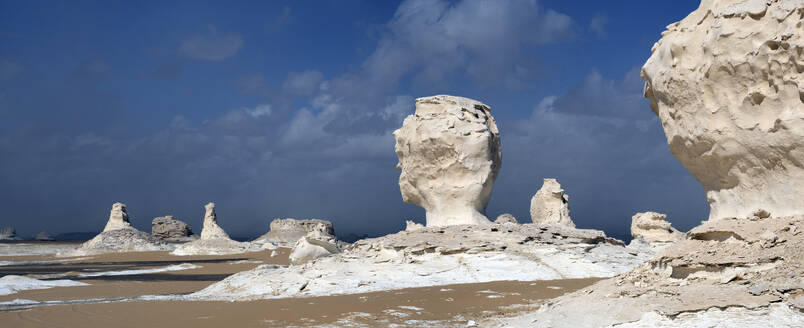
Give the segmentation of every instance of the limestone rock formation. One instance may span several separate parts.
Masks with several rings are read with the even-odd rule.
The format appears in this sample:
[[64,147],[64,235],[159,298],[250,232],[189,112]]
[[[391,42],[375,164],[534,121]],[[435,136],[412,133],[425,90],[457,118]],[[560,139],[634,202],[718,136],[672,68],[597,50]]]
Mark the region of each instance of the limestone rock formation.
[[419,230],[425,227],[424,225],[420,224],[410,220],[406,220],[406,227],[405,231],[412,231]]
[[291,264],[297,265],[309,262],[313,260],[333,254],[340,253],[337,240],[334,236],[319,230],[314,230],[301,238],[297,241],[291,251],[289,258]]
[[18,240],[21,238],[17,237],[15,228],[11,227],[8,227],[0,229],[0,240]]
[[185,241],[194,240],[196,236],[193,234],[191,226],[184,222],[177,220],[172,216],[156,217],[152,222],[152,235],[157,238],[168,241]]
[[490,197],[493,185],[501,166],[501,148],[498,128],[488,106],[472,99],[443,95],[416,99],[415,113],[404,120],[402,127],[393,133],[396,140],[395,150],[399,160],[397,169],[401,170],[399,185],[403,201],[423,207],[426,211],[426,227],[462,224],[490,224],[485,214],[485,209]]
[[37,233],[35,237],[35,240],[40,241],[52,241],[56,239],[48,232],[46,231],[42,231],[38,233]]
[[728,0],[704,0],[698,9],[679,22],[669,25],[659,41],[653,46],[652,54],[642,69],[641,75],[645,82],[645,96],[651,99],[651,108],[661,121],[671,152],[704,187],[710,207],[710,220],[729,218],[747,218],[762,213],[778,217],[804,214],[804,113],[804,35],[801,31],[803,5],[800,1]]
[[537,224],[554,225],[569,227],[575,227],[574,222],[570,219],[568,201],[569,197],[564,191],[556,179],[548,178],[544,178],[542,187],[534,194],[531,200],[530,211],[532,222]]
[[506,213],[500,215],[495,219],[494,223],[502,224],[507,223],[518,224],[518,222],[515,217],[512,214]]
[[674,242],[684,237],[683,234],[671,226],[671,224],[665,220],[667,215],[655,212],[641,212],[632,216],[631,231],[632,237],[636,239],[641,239],[648,243],[659,242]]
[[220,238],[225,239],[230,239],[229,235],[219,226],[217,222],[217,218],[215,210],[215,203],[211,202],[205,205],[205,215],[203,220],[203,224],[202,231],[200,237],[202,239],[216,239]]
[[270,230],[265,234],[257,238],[254,242],[263,243],[269,242],[281,247],[291,247],[301,238],[313,231],[320,231],[330,235],[334,235],[334,230],[333,225],[330,221],[318,219],[295,219],[291,218],[283,219],[276,218],[270,224]]
[[201,299],[237,300],[361,293],[384,290],[439,285],[510,280],[524,281],[598,277],[608,277],[627,271],[652,257],[654,253],[638,253],[624,246],[622,242],[605,236],[602,231],[530,224],[490,224],[484,225],[456,225],[436,227],[425,227],[412,231],[404,231],[376,238],[361,239],[342,249],[341,253],[329,255],[304,264],[287,267],[267,265],[233,275],[190,296]]
[[125,205],[121,203],[115,203],[112,208],[111,214],[104,230],[93,238],[79,246],[76,250],[62,254],[68,256],[79,256],[115,252],[129,252],[170,250],[173,248],[161,240],[153,237],[149,234],[138,230],[131,226]]
[[202,231],[199,239],[195,240],[180,245],[170,254],[183,256],[190,255],[218,255],[235,254],[260,251],[265,249],[260,244],[247,242],[239,242],[231,239],[227,233],[218,225],[215,209],[215,203],[209,202],[205,207],[205,212]]
[[131,227],[127,210],[126,205],[122,203],[118,202],[113,204],[108,221],[103,231],[105,232],[114,230],[119,229]]

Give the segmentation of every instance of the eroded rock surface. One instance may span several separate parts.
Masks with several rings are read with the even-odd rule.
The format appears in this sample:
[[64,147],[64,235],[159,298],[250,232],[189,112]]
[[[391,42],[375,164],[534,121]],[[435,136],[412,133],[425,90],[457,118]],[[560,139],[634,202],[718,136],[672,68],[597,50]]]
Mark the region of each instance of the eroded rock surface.
[[333,225],[330,221],[318,219],[294,219],[292,218],[282,219],[276,218],[270,224],[270,231],[256,239],[255,242],[263,243],[268,242],[272,243],[280,247],[291,247],[301,238],[314,231],[320,231],[326,234],[334,235],[334,230]]
[[289,258],[291,264],[296,265],[306,263],[319,258],[339,253],[340,251],[336,237],[323,231],[318,230],[314,230],[301,238],[297,241],[291,251]]
[[490,224],[485,214],[485,209],[490,197],[493,185],[501,166],[501,153],[499,131],[488,106],[472,99],[443,95],[416,99],[416,111],[404,120],[402,127],[393,133],[396,140],[395,150],[399,160],[397,169],[401,170],[399,185],[403,201],[423,207],[426,211],[426,227],[465,224]]
[[538,224],[554,225],[568,227],[575,227],[574,223],[571,219],[569,213],[569,196],[565,193],[556,179],[545,178],[542,187],[535,193],[531,200],[530,211],[532,222]]
[[265,249],[260,244],[247,242],[239,242],[231,239],[227,233],[219,226],[215,209],[215,204],[211,202],[205,205],[205,212],[202,231],[199,239],[195,240],[180,245],[170,254],[183,256],[190,255],[217,255],[236,254],[250,252],[260,251]]
[[19,236],[18,238],[16,234],[16,229],[12,227],[6,227],[1,229],[0,230],[0,240],[19,240]]
[[746,218],[763,213],[778,217],[804,214],[804,113],[804,56],[804,35],[801,31],[803,3],[799,1],[729,0],[704,0],[698,9],[681,21],[670,25],[653,47],[651,56],[641,70],[646,83],[645,96],[651,99],[651,107],[661,121],[671,152],[704,187],[710,207],[709,219]]
[[157,238],[168,241],[188,241],[193,240],[198,237],[193,234],[191,226],[186,223],[175,219],[171,216],[156,217],[152,222],[152,235]]
[[518,222],[515,217],[512,214],[506,213],[500,215],[496,218],[494,222],[500,224],[508,223],[517,224]]
[[108,221],[103,231],[110,231],[118,229],[127,228],[131,227],[128,214],[126,205],[122,203],[118,202],[113,204]]
[[674,242],[683,238],[683,234],[671,226],[670,222],[666,221],[667,215],[655,212],[641,212],[632,216],[631,229],[631,234],[634,239],[641,239],[648,243],[661,242]]
[[570,278],[609,277],[628,270],[647,260],[652,254],[635,252],[617,240],[606,237],[602,231],[530,224],[490,224],[484,225],[458,225],[438,227],[425,227],[412,231],[405,231],[377,238],[362,239],[344,248],[342,252],[299,265],[287,267],[264,265],[249,271],[238,273],[195,294],[190,298],[235,300],[345,294],[414,287],[507,280],[544,280]]

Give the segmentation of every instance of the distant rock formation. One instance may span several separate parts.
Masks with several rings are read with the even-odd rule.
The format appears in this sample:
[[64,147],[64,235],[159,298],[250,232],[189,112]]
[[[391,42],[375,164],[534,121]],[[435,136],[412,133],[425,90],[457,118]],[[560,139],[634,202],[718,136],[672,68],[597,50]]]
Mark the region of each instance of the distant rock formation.
[[396,140],[395,150],[399,160],[397,169],[401,170],[399,185],[403,201],[423,207],[426,211],[426,227],[462,224],[486,224],[490,222],[485,215],[485,209],[501,166],[501,148],[498,128],[488,106],[472,99],[443,95],[416,99],[416,111],[404,120],[402,127],[393,133]]
[[6,227],[1,229],[0,230],[0,240],[18,240],[21,238],[17,237],[15,228],[11,227]]
[[671,224],[665,220],[667,215],[655,212],[641,212],[632,216],[631,231],[632,238],[641,239],[648,243],[659,242],[674,242],[683,238],[683,234],[671,226]]
[[55,239],[49,232],[45,231],[40,231],[42,232],[37,233],[35,237],[35,240],[40,241],[54,241]]
[[518,222],[515,217],[512,214],[506,213],[500,215],[495,219],[494,223],[502,224],[509,223],[518,224]]
[[126,205],[122,203],[118,202],[113,204],[108,221],[103,231],[110,231],[118,229],[127,228],[131,227],[127,210]]
[[271,221],[269,228],[269,232],[257,238],[254,242],[262,243],[269,242],[281,247],[291,247],[301,238],[313,231],[320,231],[330,235],[334,235],[334,230],[333,225],[330,221],[318,219],[292,219],[294,218],[280,219],[278,218]]
[[749,218],[763,212],[776,217],[804,214],[804,107],[804,73],[801,50],[804,45],[804,33],[800,32],[802,3],[795,1],[762,1],[708,0],[682,21],[669,25],[659,41],[652,47],[652,54],[643,67],[641,75],[645,82],[645,96],[651,100],[651,108],[661,121],[671,152],[704,187],[710,207],[709,220],[729,218]]
[[74,251],[62,255],[73,256],[78,256],[104,253],[117,252],[159,251],[172,249],[172,247],[161,240],[153,237],[149,234],[138,230],[131,226],[125,205],[121,203],[115,203],[112,208],[110,216],[103,232],[83,244]]
[[575,224],[570,218],[568,201],[569,197],[564,191],[556,179],[548,178],[544,178],[542,186],[531,199],[530,212],[532,222],[537,224],[562,226],[575,228]]
[[264,250],[262,246],[256,243],[240,242],[231,239],[227,233],[218,225],[215,209],[215,203],[211,202],[205,205],[205,212],[202,231],[199,239],[195,240],[180,245],[170,254],[183,256],[190,255],[217,255],[236,254],[250,252],[254,252]]
[[156,217],[152,222],[152,235],[157,238],[168,241],[187,241],[194,240],[196,236],[193,234],[191,226],[186,223],[175,219],[171,216]]
[[294,265],[302,264],[316,259],[334,254],[340,253],[337,240],[334,236],[322,231],[316,230],[309,233],[298,240],[293,247],[289,256],[290,263]]
[[209,202],[205,207],[205,215],[203,220],[203,224],[202,231],[200,237],[202,239],[230,239],[229,235],[218,225],[214,202]]
[[419,230],[425,227],[424,225],[420,224],[410,220],[406,220],[406,227],[405,231],[412,231]]

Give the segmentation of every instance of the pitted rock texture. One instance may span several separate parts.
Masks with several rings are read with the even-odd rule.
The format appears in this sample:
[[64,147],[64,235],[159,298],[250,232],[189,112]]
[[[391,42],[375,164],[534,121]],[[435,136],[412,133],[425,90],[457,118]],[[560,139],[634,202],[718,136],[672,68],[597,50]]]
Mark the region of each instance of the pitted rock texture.
[[416,111],[404,120],[402,127],[393,133],[396,140],[395,150],[399,160],[397,167],[401,171],[399,185],[403,200],[408,203],[423,207],[426,211],[426,227],[465,224],[486,224],[491,223],[484,213],[501,165],[501,152],[499,132],[488,106],[472,99],[443,95],[416,99]]
[[[687,239],[679,241],[665,248],[650,260],[633,270],[578,291],[552,300],[532,313],[517,317],[487,322],[484,326],[529,327],[608,327],[631,322],[666,322],[666,327],[686,327],[685,315],[716,309],[728,311],[727,315],[720,318],[718,327],[739,326],[740,318],[755,311],[766,312],[779,304],[786,308],[796,308],[799,295],[804,294],[804,238],[804,220],[800,217],[772,217],[762,220],[738,219],[709,220],[690,231]],[[770,315],[764,325],[750,327],[797,327],[785,324],[787,319]],[[804,312],[786,310],[782,313],[799,313],[790,322],[804,322]]]
[[154,237],[168,241],[186,241],[193,240],[194,235],[191,226],[184,222],[177,220],[172,216],[156,217],[152,222],[152,231],[151,233]]
[[512,214],[506,213],[500,215],[495,219],[494,223],[502,224],[507,223],[517,224],[518,222],[515,217]]
[[131,227],[127,210],[126,205],[118,202],[113,204],[108,221],[103,231],[105,232],[118,229]]
[[292,249],[289,258],[291,264],[297,265],[309,262],[316,259],[334,254],[340,253],[337,240],[334,236],[319,230],[314,230],[298,240]]
[[667,215],[655,212],[641,212],[632,216],[631,231],[632,238],[641,239],[648,243],[657,242],[673,242],[683,238],[683,234],[671,226],[671,223],[666,221]]
[[804,35],[800,27],[803,22],[804,2],[789,0],[776,1],[754,0],[704,0],[697,9],[681,21],[668,26],[662,37],[653,47],[651,56],[641,70],[645,82],[645,96],[651,99],[651,108],[661,121],[671,152],[704,187],[710,207],[710,220],[729,218],[745,218],[767,214],[778,217],[804,214],[804,95]]
[[301,238],[313,231],[320,231],[330,235],[334,235],[334,230],[333,225],[330,221],[318,219],[292,219],[294,218],[281,219],[277,218],[270,222],[270,231],[254,240],[262,243],[269,242],[282,247],[291,247]]
[[215,210],[215,203],[211,202],[205,205],[205,215],[203,221],[203,225],[201,234],[199,239],[230,239],[229,235],[219,226],[217,222],[217,218]]
[[530,209],[531,218],[533,223],[540,224],[553,225],[569,227],[575,227],[575,223],[571,220],[569,212],[569,196],[565,193],[556,179],[547,178],[543,180],[543,185],[534,195],[531,200]]

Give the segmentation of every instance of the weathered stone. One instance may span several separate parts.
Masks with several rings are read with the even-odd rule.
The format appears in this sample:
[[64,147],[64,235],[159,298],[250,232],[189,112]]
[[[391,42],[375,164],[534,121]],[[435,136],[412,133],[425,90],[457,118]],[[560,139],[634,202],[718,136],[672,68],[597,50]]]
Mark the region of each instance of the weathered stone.
[[318,219],[292,219],[294,218],[281,219],[277,218],[270,222],[270,231],[254,240],[257,242],[269,242],[284,247],[291,247],[301,238],[313,231],[320,231],[330,235],[334,235],[334,230],[333,225],[330,221]]
[[564,191],[556,179],[545,178],[542,187],[535,193],[531,200],[530,211],[532,222],[537,224],[554,225],[570,227],[575,227],[574,223],[570,218],[568,201],[569,197]]
[[397,169],[401,170],[399,185],[403,201],[423,207],[426,211],[426,227],[462,224],[490,224],[484,213],[496,178],[501,166],[501,153],[499,131],[488,106],[472,99],[443,95],[416,99],[416,111],[404,120],[402,127],[393,133],[396,140],[395,150],[399,160]]
[[512,214],[506,213],[500,215],[495,219],[494,223],[502,224],[506,223],[510,223],[517,224],[518,222],[515,217]]
[[20,238],[16,236],[16,232],[15,228],[11,227],[5,227],[7,228],[0,229],[0,240],[17,240]]
[[631,234],[634,239],[642,239],[648,243],[655,242],[673,242],[683,238],[683,234],[672,227],[670,223],[665,220],[667,215],[655,212],[641,212],[632,216],[631,229]]
[[113,206],[110,212],[110,216],[104,229],[104,232],[118,229],[131,227],[127,210],[126,205],[122,203],[116,202]]
[[215,210],[215,203],[211,202],[205,205],[205,215],[203,221],[203,226],[202,231],[200,237],[202,239],[216,239],[220,238],[225,239],[230,239],[229,235],[219,226],[217,222],[217,218]]
[[314,230],[298,240],[292,249],[289,258],[291,264],[296,265],[302,264],[323,257],[339,253],[340,251],[336,238],[322,231]]
[[172,216],[156,217],[152,222],[152,235],[157,238],[170,241],[185,241],[192,240],[194,235],[193,234],[191,226],[184,222],[177,220]]

